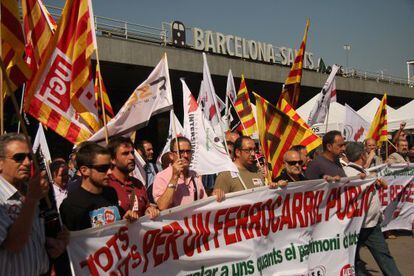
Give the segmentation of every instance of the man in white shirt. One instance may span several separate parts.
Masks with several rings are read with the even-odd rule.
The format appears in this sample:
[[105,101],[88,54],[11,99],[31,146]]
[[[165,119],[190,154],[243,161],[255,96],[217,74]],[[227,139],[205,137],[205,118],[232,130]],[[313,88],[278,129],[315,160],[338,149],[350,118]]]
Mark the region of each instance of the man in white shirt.
[[61,159],[57,159],[52,162],[50,166],[50,170],[53,180],[53,184],[54,194],[56,202],[56,206],[58,210],[62,202],[67,196],[68,191],[67,190],[67,184],[69,180],[69,173],[68,175],[69,170],[68,166],[65,161]]
[[[355,260],[356,274],[359,275],[364,275],[366,273],[359,255],[360,246],[365,245],[370,251],[384,275],[401,275],[391,254],[380,227],[380,223],[381,213],[378,192],[375,188],[371,202],[369,204],[369,208],[364,220],[359,236]],[[363,174],[363,178],[368,174],[364,167],[367,161],[368,155],[366,152],[362,143],[354,142],[349,142],[346,148],[345,153],[349,161],[348,165],[344,168],[345,174],[349,177]],[[383,181],[379,180],[378,185],[386,185]]]

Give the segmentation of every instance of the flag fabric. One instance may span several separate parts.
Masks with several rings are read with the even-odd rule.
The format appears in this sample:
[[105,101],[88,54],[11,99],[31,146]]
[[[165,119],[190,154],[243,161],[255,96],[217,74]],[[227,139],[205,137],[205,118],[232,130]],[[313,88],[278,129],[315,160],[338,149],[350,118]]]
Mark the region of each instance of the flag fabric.
[[91,57],[96,47],[96,41],[93,23],[92,7],[89,0],[67,0],[55,34],[44,55],[44,61],[40,66],[28,88],[25,104],[25,110],[38,120],[70,141],[76,143],[86,140],[91,134],[99,129],[96,102],[94,95],[91,62]]
[[387,107],[386,109],[387,101],[387,94],[385,93],[377,110],[367,135],[366,138],[372,138],[376,140],[378,146],[381,146],[382,142],[386,142],[388,133],[387,128],[388,128],[387,121]]
[[26,47],[26,56],[25,60],[33,71],[38,71],[37,70],[43,62],[49,45],[53,41],[53,37],[57,27],[57,25],[53,18],[48,11],[41,0],[22,0],[23,23],[26,42],[25,49]]
[[231,69],[230,69],[228,73],[226,88],[226,95],[228,99],[230,99],[232,104],[234,104],[236,100],[237,96],[237,94],[234,81],[233,75]]
[[309,116],[308,120],[308,124],[312,126],[313,125],[318,123],[323,124],[325,121],[329,108],[331,102],[336,102],[336,85],[335,76],[340,68],[338,65],[334,64],[331,72],[321,91],[315,104]]
[[[113,119],[107,123],[108,137],[122,135],[126,135],[134,131],[147,125],[151,116],[167,111],[172,109],[173,105],[167,57],[166,53],[161,60],[151,73],[147,79],[137,87],[127,101]],[[105,132],[104,128],[102,128],[92,136],[89,140],[97,142],[101,142],[105,140]]]
[[52,161],[51,155],[49,149],[45,135],[42,124],[40,122],[39,124],[38,131],[37,131],[34,142],[32,148],[35,154],[40,147],[40,149],[44,158],[46,162],[46,164],[50,164]]
[[370,127],[370,124],[359,115],[356,111],[352,109],[349,105],[345,104],[345,113],[344,132],[345,140],[348,141],[363,142],[368,131]]
[[145,171],[144,167],[146,164],[145,160],[142,157],[137,151],[137,150],[134,149],[134,156],[135,164],[135,168],[132,172],[132,176],[136,178],[141,181],[141,183],[145,184],[147,179],[146,171]]
[[240,85],[240,86],[234,106],[237,113],[241,122],[241,128],[243,135],[247,136],[251,136],[257,133],[256,121],[253,115],[252,109],[248,92],[243,74]]
[[256,99],[257,119],[258,121],[259,137],[266,160],[271,163],[272,169],[272,178],[278,177],[283,167],[283,156],[285,152],[295,145],[301,145],[305,146],[309,152],[321,144],[315,142],[315,134],[310,130],[305,128],[298,123],[294,121],[286,114],[272,105],[262,97],[254,93]]
[[[1,53],[1,57],[5,67],[7,76],[9,78],[11,87],[10,86],[11,92],[13,92],[26,81],[31,77],[32,72],[24,60],[25,49],[25,45],[22,28],[21,28],[18,4],[18,0],[1,0]],[[2,92],[3,98],[6,94],[7,84],[4,76]]]
[[96,67],[95,77],[94,90],[95,96],[98,113],[101,128],[104,124],[102,106],[101,94],[100,90],[102,90],[103,101],[106,118],[106,122],[108,122],[114,117],[114,113],[110,102],[109,97],[100,72],[99,64],[97,62]]
[[176,116],[173,109],[170,112],[170,116],[169,131],[166,143],[157,160],[157,165],[158,163],[161,167],[161,157],[166,153],[170,151],[170,144],[172,139],[173,139],[177,136],[184,136],[184,129],[180,122]]
[[213,174],[225,171],[238,172],[237,168],[231,160],[225,148],[223,141],[215,132],[209,120],[205,117],[201,108],[191,93],[183,79],[181,79],[183,87],[184,122],[184,132],[186,137],[190,140],[193,151],[190,167],[200,175]]
[[280,107],[281,99],[285,99],[293,108],[296,108],[298,103],[300,91],[303,63],[305,54],[307,37],[310,22],[311,21],[307,20],[304,34],[303,39],[298,52],[295,58],[294,62],[292,66],[289,74],[286,80],[277,104],[277,107]]

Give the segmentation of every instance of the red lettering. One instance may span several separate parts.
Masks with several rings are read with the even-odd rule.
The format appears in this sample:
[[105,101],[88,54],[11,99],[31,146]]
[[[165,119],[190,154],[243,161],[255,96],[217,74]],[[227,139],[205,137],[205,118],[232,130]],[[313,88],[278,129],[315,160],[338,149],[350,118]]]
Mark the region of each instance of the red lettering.
[[227,209],[222,209],[218,210],[215,216],[214,223],[214,232],[215,232],[213,237],[215,248],[218,248],[219,246],[218,235],[218,231],[222,229],[223,229],[223,222],[219,220],[221,216],[225,215],[227,213]]
[[256,232],[256,237],[260,237],[261,235],[261,230],[260,232],[261,226],[260,222],[261,214],[260,212],[261,208],[261,202],[258,202],[254,204],[250,210],[249,215],[250,219],[249,232],[251,237],[254,237],[253,228]]
[[[94,253],[94,255],[93,259],[94,259],[96,264],[105,272],[106,272],[112,267],[113,263],[113,258],[111,253],[108,247],[104,246],[105,247],[102,247]],[[106,264],[102,263],[101,260],[101,256],[104,258],[102,259],[107,261],[107,263]]]
[[337,188],[332,188],[334,189],[330,190],[327,200],[326,208],[325,213],[325,221],[328,221],[330,217],[330,210],[334,208],[336,206],[337,194]]
[[153,229],[155,230],[150,230],[145,233],[143,239],[143,249],[144,261],[144,265],[143,272],[145,273],[147,270],[149,259],[148,260],[148,255],[151,251],[152,250],[155,238],[160,231],[159,229]]
[[[226,214],[225,219],[225,225],[223,233],[226,245],[232,244],[237,242],[236,234],[234,233],[229,233],[230,228],[234,227],[236,224],[236,216],[237,216],[236,212],[238,211],[239,207],[231,207],[233,208],[229,208]],[[234,217],[231,215],[234,214]]]
[[291,229],[292,227],[292,223],[290,211],[290,194],[287,194],[283,203],[281,219],[279,230],[283,230],[284,225],[288,225],[288,229]]
[[180,237],[184,234],[184,231],[178,222],[174,222],[169,225],[171,230],[172,230],[171,234],[167,237],[165,244],[165,250],[164,261],[168,260],[170,251],[171,250],[173,257],[174,260],[179,258],[176,241]]
[[296,193],[293,195],[292,208],[292,227],[295,228],[297,227],[297,220],[299,220],[300,226],[301,227],[305,227],[307,226],[304,221],[302,214],[302,202],[303,194],[301,193]]
[[[249,233],[247,229],[248,219],[249,210],[251,206],[252,205],[247,204],[246,205],[242,205],[237,213],[237,219],[236,232],[237,240],[240,241],[242,240],[241,233],[242,230],[244,236],[246,239],[247,240],[251,238],[252,238]],[[241,228],[241,232],[240,230]]]

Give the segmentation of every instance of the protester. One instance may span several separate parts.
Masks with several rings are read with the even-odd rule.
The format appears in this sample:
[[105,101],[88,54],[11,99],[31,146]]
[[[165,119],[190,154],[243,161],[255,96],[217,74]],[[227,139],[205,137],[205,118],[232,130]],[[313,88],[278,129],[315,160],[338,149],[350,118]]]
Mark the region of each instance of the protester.
[[[364,219],[358,240],[355,265],[357,275],[364,275],[366,272],[364,267],[364,263],[360,258],[359,251],[362,246],[367,246],[384,275],[401,275],[391,254],[382,232],[380,223],[381,213],[381,206],[378,193],[377,184],[370,202],[367,213]],[[362,143],[352,142],[346,146],[346,154],[350,162],[344,169],[348,177],[359,175],[367,175],[368,173],[364,168],[368,159],[368,155]],[[385,187],[387,186],[380,178],[377,183]]]
[[310,160],[306,147],[302,145],[296,145],[291,148],[291,149],[298,152],[300,154],[300,158],[302,161],[302,170],[303,172],[306,171],[308,164]]
[[264,178],[262,173],[259,169],[257,165],[255,156],[256,152],[256,147],[253,139],[247,136],[241,136],[235,141],[234,148],[234,163],[240,172],[230,172],[228,171],[219,173],[215,183],[214,190],[220,189],[225,193],[229,193],[243,190],[257,187],[264,186]]
[[406,123],[405,121],[404,121],[400,123],[400,127],[393,137],[393,140],[392,140],[394,144],[397,144],[399,140],[407,140],[407,134],[404,129],[405,129]]
[[376,140],[372,138],[369,138],[364,141],[365,149],[368,155],[366,164],[365,165],[366,167],[364,168],[369,168],[377,166],[382,164],[383,163],[381,157],[380,158],[377,154],[377,144]]
[[390,164],[405,163],[409,162],[408,151],[408,142],[405,140],[398,140],[397,145],[396,143],[397,149],[397,151],[391,154],[388,158],[387,162]]
[[229,155],[233,162],[234,152],[234,142],[230,141],[226,141]]
[[[188,204],[203,198],[207,197],[200,177],[193,171],[189,169],[190,165],[192,153],[191,142],[186,138],[181,136],[171,140],[170,150],[173,154],[173,164],[169,167],[157,174],[153,183],[153,197],[159,209],[163,210],[185,204]],[[213,193],[217,198],[218,202],[222,200],[224,195],[222,191],[218,190]]]
[[414,163],[414,143],[410,145],[409,146],[409,150],[407,156],[408,154],[409,161],[410,163]]
[[173,164],[173,153],[171,152],[168,152],[164,153],[161,157],[161,164],[162,170],[166,169],[168,167]]
[[231,141],[229,142],[235,143],[235,142],[240,136],[241,135],[237,132],[231,132],[229,131],[225,133],[225,137],[226,141]]
[[132,221],[137,219],[139,215],[136,211],[129,210],[125,212],[119,205],[116,190],[108,186],[108,173],[111,166],[111,160],[109,151],[105,148],[94,143],[88,143],[79,149],[76,156],[76,162],[82,177],[81,185],[68,194],[68,198],[64,199],[60,207],[60,212],[63,224],[66,225],[69,230],[73,231],[102,226],[119,220],[122,218]]
[[140,140],[142,141],[138,141],[137,146],[138,153],[139,153],[146,163],[144,167],[146,174],[146,181],[145,186],[148,187],[153,183],[155,176],[158,172],[159,171],[157,167],[154,162],[154,153],[153,146],[151,142],[147,140]]
[[60,206],[62,202],[67,196],[68,191],[67,190],[67,184],[69,179],[68,170],[68,166],[64,160],[58,159],[53,161],[50,165],[50,170],[53,180],[53,187],[57,210]]
[[279,176],[272,180],[274,182],[279,186],[285,186],[289,182],[301,181],[306,180],[302,172],[303,160],[301,157],[301,153],[297,151],[297,147],[293,147],[293,148],[287,151],[283,156],[284,168]]
[[70,156],[70,162],[72,165],[72,172],[73,176],[69,178],[69,180],[67,186],[68,194],[72,192],[71,191],[76,189],[80,186],[82,181],[81,174],[77,165],[76,161],[76,157],[77,153],[82,147],[86,145],[92,144],[94,143],[89,141],[85,141],[77,145],[75,149],[73,149],[72,153]]
[[159,211],[155,207],[150,205],[146,190],[143,184],[137,179],[130,175],[135,168],[135,161],[133,144],[130,138],[122,137],[117,137],[111,139],[107,147],[111,155],[111,159],[112,167],[111,172],[108,176],[108,182],[109,186],[115,189],[118,197],[120,207],[126,212],[129,210],[137,211],[140,216],[144,216],[147,212],[151,217],[155,217],[159,215]]
[[45,228],[43,220],[40,216],[39,201],[47,195],[49,186],[44,172],[31,177],[31,158],[27,141],[23,135],[14,133],[9,133],[0,136],[0,257],[0,275],[40,275],[46,273],[49,267],[48,255],[52,258],[57,258],[63,253],[68,242],[68,233],[64,230],[58,233],[57,238],[49,237],[45,237]]
[[325,175],[333,177],[346,177],[345,173],[341,165],[339,160],[340,156],[344,153],[345,147],[344,139],[340,131],[329,131],[329,132],[325,134],[322,140],[323,150],[322,154],[316,157],[309,165],[305,173],[305,177],[309,179],[322,179]]

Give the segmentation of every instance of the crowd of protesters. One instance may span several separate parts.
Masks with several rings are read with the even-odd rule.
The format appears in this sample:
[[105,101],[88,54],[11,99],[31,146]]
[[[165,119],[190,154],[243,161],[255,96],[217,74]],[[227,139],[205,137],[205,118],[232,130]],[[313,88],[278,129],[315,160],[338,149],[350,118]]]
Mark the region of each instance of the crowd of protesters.
[[[297,145],[288,150],[283,157],[283,169],[280,175],[273,179],[269,178],[270,168],[260,150],[259,144],[251,138],[232,131],[226,134],[228,151],[239,172],[224,172],[214,175],[199,176],[189,168],[193,151],[190,140],[182,136],[171,140],[170,151],[156,159],[151,141],[143,140],[134,144],[129,138],[118,137],[111,139],[106,147],[90,142],[84,142],[77,146],[67,161],[61,158],[55,159],[50,165],[50,182],[44,172],[38,173],[33,171],[29,144],[23,135],[12,133],[0,135],[0,275],[41,275],[53,271],[59,275],[70,274],[65,248],[69,239],[69,231],[73,231],[102,226],[123,219],[132,222],[145,215],[155,220],[161,211],[212,196],[219,202],[225,200],[226,194],[267,185],[271,188],[283,188],[291,182],[323,178],[329,182],[337,181],[342,177],[358,176],[364,178],[369,174],[366,169],[385,163],[405,163],[414,161],[414,146],[408,143],[403,123],[394,138],[396,149],[386,160],[381,159],[375,139],[368,139],[363,143],[345,142],[340,131],[330,131],[324,135],[322,147],[308,153],[305,146]],[[356,261],[356,273],[363,275],[363,263],[359,256],[359,248],[364,245],[368,247],[385,275],[400,275],[380,228],[381,217],[378,192],[373,198],[362,228],[358,242]],[[40,203],[49,193],[53,191],[52,201],[58,212],[62,225],[50,235],[41,213]],[[136,152],[144,159],[145,184],[132,175],[136,166]],[[378,180],[377,187],[386,186],[385,182]]]

